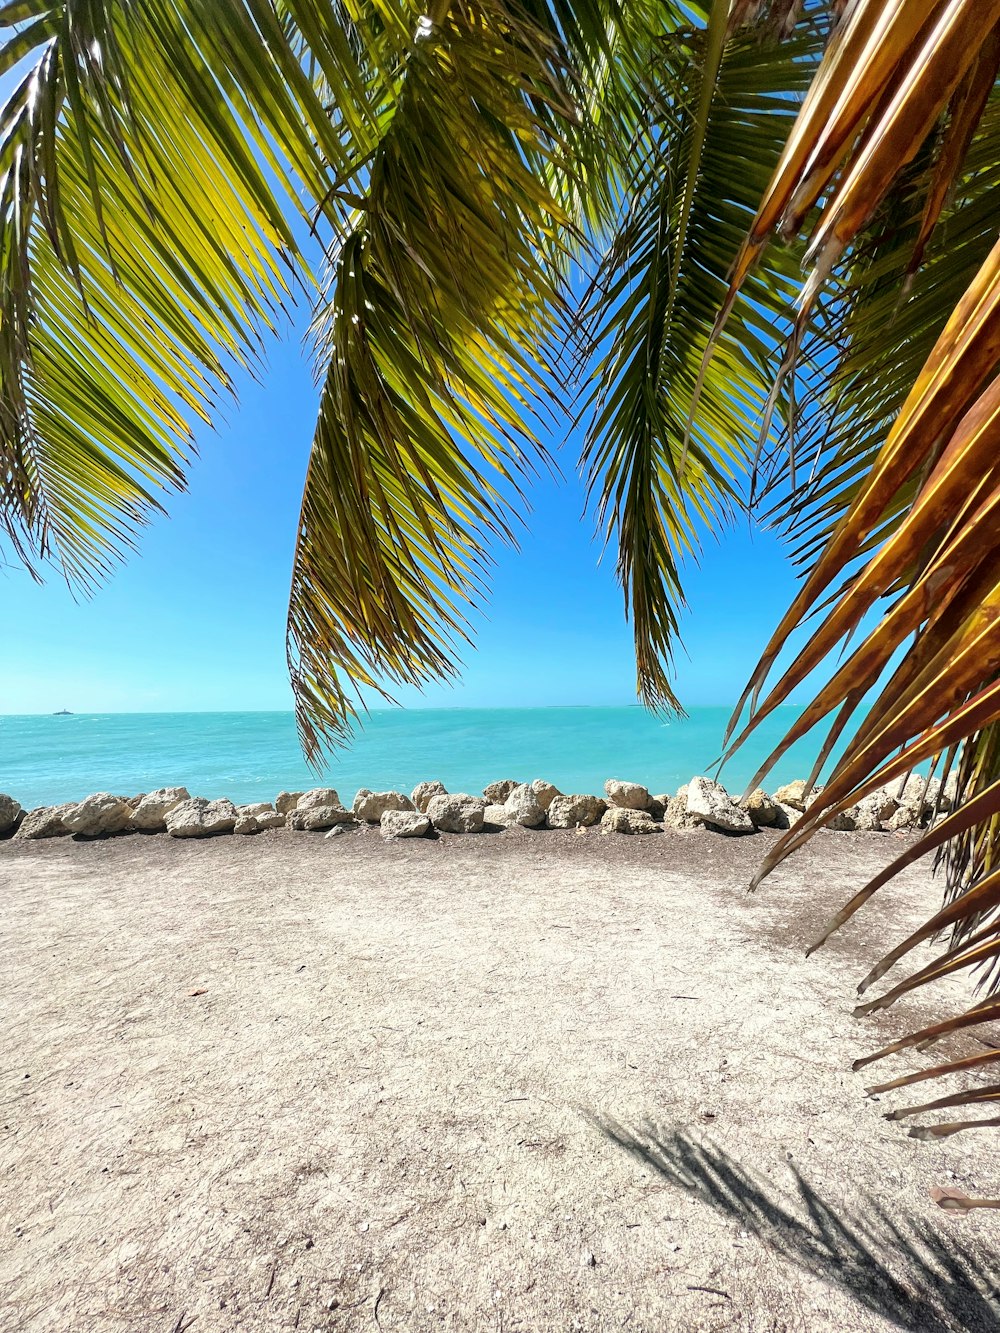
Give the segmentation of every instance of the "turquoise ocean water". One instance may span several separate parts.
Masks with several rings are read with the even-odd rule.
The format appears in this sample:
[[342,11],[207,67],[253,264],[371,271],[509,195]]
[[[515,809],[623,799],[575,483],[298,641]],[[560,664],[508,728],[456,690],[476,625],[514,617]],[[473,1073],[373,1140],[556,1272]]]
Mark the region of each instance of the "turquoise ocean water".
[[[566,792],[600,792],[607,777],[640,781],[656,792],[672,792],[695,773],[708,772],[719,753],[729,710],[700,707],[681,720],[664,720],[638,707],[562,707],[522,709],[379,710],[372,713],[350,747],[339,752],[320,776],[310,772],[299,751],[292,714],[280,712],[119,714],[55,716],[0,716],[0,789],[16,797],[26,807],[77,799],[100,789],[128,795],[167,785],[185,785],[194,795],[227,796],[238,802],[272,799],[279,790],[332,784],[349,803],[358,787],[410,791],[419,780],[441,779],[449,790],[476,792],[495,778],[547,779]],[[741,789],[796,715],[796,709],[783,709],[765,723],[752,743],[723,769],[721,779],[733,792]],[[817,745],[806,738],[782,760],[766,783],[770,787],[807,774]]]

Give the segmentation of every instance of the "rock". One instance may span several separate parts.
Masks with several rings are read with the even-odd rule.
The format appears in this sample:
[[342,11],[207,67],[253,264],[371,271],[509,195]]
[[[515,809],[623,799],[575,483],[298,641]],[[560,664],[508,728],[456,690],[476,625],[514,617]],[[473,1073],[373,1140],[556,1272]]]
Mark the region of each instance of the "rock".
[[436,780],[422,782],[417,785],[411,794],[411,800],[417,811],[426,812],[429,802],[434,796],[447,795],[447,789],[441,782]]
[[883,788],[887,796],[903,805],[920,806],[923,802],[927,784],[927,780],[918,774],[912,773],[906,776],[894,779]]
[[493,803],[486,806],[484,812],[484,825],[496,828],[508,828],[511,823],[506,805]]
[[943,785],[940,779],[936,777],[932,777],[927,780],[927,784],[925,798],[925,803],[933,812],[941,808],[943,801]]
[[953,766],[948,773],[942,788],[939,803],[940,807],[946,810],[951,810],[956,801],[958,793],[958,768]]
[[887,827],[894,829],[925,826],[939,809],[942,799],[942,784],[938,778],[927,779],[917,774],[911,774],[904,779],[900,778],[890,783],[883,789],[887,797],[897,802],[900,808],[908,812],[908,816],[900,815],[898,810],[888,816]]
[[131,823],[133,828],[142,831],[165,831],[165,820],[167,813],[183,801],[191,800],[189,791],[184,787],[166,787],[146,794],[132,812]]
[[648,790],[640,784],[612,779],[608,779],[604,785],[609,805],[621,808],[637,810],[648,810],[650,803],[650,796]]
[[0,837],[15,830],[21,819],[23,813],[22,808],[14,798],[6,794],[0,793]]
[[277,812],[284,815],[289,814],[297,805],[304,793],[299,791],[294,792],[282,791],[277,795],[274,805]]
[[857,826],[855,820],[849,811],[841,811],[832,817],[829,822],[823,826],[831,831],[850,832],[856,831]]
[[101,792],[87,797],[63,815],[63,823],[72,834],[85,837],[94,837],[114,834],[123,831],[132,817],[132,807],[128,799]]
[[744,799],[739,802],[740,807],[748,813],[755,827],[770,827],[775,825],[778,821],[780,813],[778,803],[773,799],[761,788],[757,788]]
[[320,803],[303,806],[301,801],[286,817],[287,827],[297,831],[323,831],[338,825],[355,823],[354,814],[342,806],[338,801],[325,804]]
[[173,837],[203,837],[232,832],[237,822],[238,812],[232,802],[225,798],[210,800],[198,797],[184,801],[173,807],[167,814],[165,820],[167,830]]
[[665,815],[668,806],[672,798],[668,793],[656,795],[650,795],[650,803],[648,809],[654,821],[662,821]]
[[357,792],[353,806],[353,812],[356,820],[372,823],[380,822],[383,814],[387,811],[413,812],[415,807],[411,800],[402,793],[393,791],[377,793],[362,789]]
[[18,839],[32,840],[71,835],[64,822],[64,816],[75,808],[76,803],[71,802],[53,806],[45,806],[36,808],[26,813],[14,836]]
[[882,831],[882,822],[872,804],[866,800],[850,808],[849,812],[855,823],[855,828],[860,831]]
[[612,806],[605,813],[600,820],[603,833],[650,834],[657,831],[657,827],[648,811],[624,807]]
[[489,804],[504,804],[513,790],[522,784],[515,780],[498,780],[487,785],[483,790],[483,794]]
[[519,784],[512,789],[504,804],[508,822],[531,828],[537,827],[545,822],[546,813],[531,786],[524,784]]
[[607,809],[607,802],[593,795],[582,794],[556,795],[550,803],[546,816],[547,827],[568,829],[580,826],[592,826],[598,822]]
[[420,837],[425,836],[431,831],[431,821],[425,813],[403,809],[387,809],[381,814],[380,823],[382,835],[387,838]]
[[854,821],[856,829],[862,831],[882,831],[883,822],[892,818],[899,807],[896,801],[886,793],[884,789],[879,789],[865,797],[846,812]]
[[687,808],[687,786],[681,788],[676,796],[668,799],[663,819],[664,827],[669,828],[687,830],[705,829],[704,819],[690,813]]
[[904,804],[899,806],[895,812],[884,823],[884,828],[888,831],[912,830],[919,827],[918,813],[917,808],[911,805]]
[[487,802],[482,798],[463,793],[457,794],[440,794],[432,797],[426,809],[426,813],[436,829],[444,832],[459,833],[481,832],[484,824],[484,815]]
[[283,827],[286,821],[286,816],[276,810],[274,806],[268,803],[241,804],[237,809],[238,817],[234,832],[238,834],[250,834],[273,828]]
[[353,813],[344,807],[336,790],[327,788],[310,789],[300,796],[295,806],[285,818],[289,828],[300,831],[319,831],[328,829],[335,825],[355,822]]
[[294,808],[298,810],[306,810],[331,807],[342,807],[342,802],[336,789],[318,788],[311,789],[300,796]]
[[535,779],[529,785],[534,793],[543,811],[547,812],[553,799],[561,794],[557,787],[541,779]]
[[729,832],[742,833],[753,832],[755,827],[748,813],[737,805],[720,784],[704,777],[698,776],[689,781],[687,793],[687,809],[690,814],[697,815],[714,828]]
[[802,810],[784,803],[776,801],[778,813],[774,827],[781,829],[786,829],[790,827],[799,819],[803,812]]
[[806,807],[806,796],[809,789],[805,781],[800,779],[787,784],[777,789],[774,794],[774,801],[780,804],[787,805],[801,813]]
[[[853,806],[847,812],[854,821],[856,830],[861,831],[882,831],[881,815],[879,811],[882,803],[879,799],[869,796]],[[894,813],[896,807],[894,807],[890,813]]]
[[[785,803],[775,802],[778,813],[775,828],[787,829],[802,817],[804,810]],[[832,817],[829,821],[817,826],[833,831],[854,831],[856,827],[853,811],[843,811]],[[815,803],[824,787],[820,786],[814,789],[805,801],[805,810],[809,810]]]

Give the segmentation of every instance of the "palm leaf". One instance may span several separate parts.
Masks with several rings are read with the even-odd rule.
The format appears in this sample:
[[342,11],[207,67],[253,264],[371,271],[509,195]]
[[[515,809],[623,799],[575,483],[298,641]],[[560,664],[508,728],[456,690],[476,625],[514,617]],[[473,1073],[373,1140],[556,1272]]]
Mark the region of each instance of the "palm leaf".
[[[835,365],[823,364],[831,341],[826,333],[803,351],[808,361],[818,363],[812,396],[800,401],[799,486],[793,487],[789,467],[774,468],[768,483],[776,497],[771,518],[786,530],[794,546],[793,559],[806,570],[813,564],[858,493],[900,409],[951,313],[995,243],[994,215],[1000,180],[1000,97],[994,96],[985,110],[929,245],[922,237],[924,202],[934,194],[951,123],[938,144],[929,139],[917,161],[901,174],[841,273],[835,274],[823,313],[836,325],[841,343]],[[914,482],[906,482],[888,510],[883,536],[902,518],[914,497]],[[924,248],[923,264],[911,274],[916,246]],[[869,550],[861,549],[849,569],[860,568]]]
[[[1000,246],[986,251],[995,197],[995,102],[989,99],[1000,61],[1000,4],[866,3],[855,4],[826,57],[742,252],[725,306],[733,303],[747,266],[775,227],[795,235],[818,203],[807,256],[813,271],[803,290],[798,330],[806,329],[817,295],[832,272],[836,276],[825,314],[837,316],[837,292],[844,294],[845,342],[822,431],[820,486],[798,498],[806,518],[806,558],[819,548],[799,593],[768,646],[747,691],[752,711],[737,744],[839,646],[857,634],[860,641],[766,764],[764,773],[795,736],[827,718],[840,733],[864,696],[876,688],[828,782],[764,862],[758,880],[836,814],[921,761],[963,750],[957,811],[855,896],[816,943],[820,943],[911,858],[952,838],[946,907],[884,958],[863,985],[880,978],[915,945],[948,927],[952,940],[943,956],[861,1007],[861,1014],[884,1007],[915,988],[967,967],[995,980],[1000,945],[995,837],[1000,798],[995,727],[1000,715],[1000,548],[995,533],[1000,484],[996,463],[1000,425]],[[856,1066],[978,1026],[996,1015],[997,1003],[989,997],[967,1011],[922,1029],[857,1062]],[[818,609],[822,616],[790,668],[760,697],[782,645]],[[900,1117],[998,1096],[991,1087],[894,1112]],[[911,1130],[917,1137],[940,1136],[985,1122],[959,1122]],[[892,605],[879,623],[867,629],[869,612],[886,596]],[[926,1072],[936,1078],[968,1066],[961,1059]],[[930,239],[927,267],[910,279]],[[953,309],[943,322],[939,313],[944,292]]]
[[726,42],[727,5],[709,6],[704,27],[686,26],[680,7],[660,6],[644,41],[650,50],[630,101],[647,109],[633,118],[635,133],[624,165],[627,208],[600,265],[584,314],[584,340],[593,351],[586,404],[594,410],[582,459],[599,523],[618,547],[618,572],[634,627],[640,697],[652,707],[678,708],[670,683],[670,666],[682,600],[681,559],[696,552],[700,525],[713,526],[746,503],[742,484],[752,458],[760,415],[769,392],[776,326],[786,318],[797,291],[792,253],[781,253],[751,277],[702,386],[697,375],[728,273],[765,182],[778,161],[797,106],[822,47],[824,28],[811,9],[788,42],[779,42],[766,30],[737,31]]
[[21,0],[3,9],[4,22],[26,24],[3,48],[4,67],[37,51],[38,60],[4,107],[0,123],[0,518],[8,538],[26,559],[55,557],[69,578],[85,584],[132,544],[136,527],[183,478],[192,443],[191,420],[208,418],[219,386],[228,387],[233,366],[257,363],[261,332],[273,327],[289,294],[289,270],[305,275],[288,220],[302,191],[321,200],[330,170],[351,167],[339,122],[349,123],[360,144],[372,118],[359,69],[352,70],[333,7],[318,0],[288,4],[288,14],[322,27],[329,40],[316,54],[337,76],[342,116],[332,116],[299,66],[295,41],[270,6],[251,0],[224,6],[151,0],[130,7],[70,0],[56,6]]
[[513,511],[525,467],[541,454],[531,406],[554,387],[544,348],[552,341],[561,306],[559,253],[573,244],[572,230],[550,181],[567,167],[554,129],[575,117],[554,15],[525,14],[501,1],[450,6],[441,22],[399,55],[399,84],[382,118],[383,135],[370,164],[363,205],[330,250],[331,290],[316,325],[323,390],[300,523],[289,618],[290,664],[298,695],[300,733],[309,756],[340,735],[358,707],[341,679],[386,692],[399,682],[418,684],[454,672],[470,608],[482,597],[491,539],[514,540]]

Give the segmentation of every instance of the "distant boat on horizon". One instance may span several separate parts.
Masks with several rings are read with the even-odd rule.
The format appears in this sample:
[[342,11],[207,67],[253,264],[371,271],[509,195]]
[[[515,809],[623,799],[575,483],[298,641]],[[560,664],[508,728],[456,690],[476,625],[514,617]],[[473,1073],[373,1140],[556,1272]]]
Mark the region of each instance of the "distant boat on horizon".
[[53,716],[68,716],[75,715],[69,710],[63,709],[53,713]]

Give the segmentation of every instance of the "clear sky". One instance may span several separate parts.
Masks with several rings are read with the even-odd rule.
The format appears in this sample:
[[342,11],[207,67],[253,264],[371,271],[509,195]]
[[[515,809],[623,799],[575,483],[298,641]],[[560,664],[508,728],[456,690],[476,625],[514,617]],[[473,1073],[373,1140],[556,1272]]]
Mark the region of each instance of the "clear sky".
[[[298,506],[316,407],[316,393],[298,332],[272,347],[268,374],[261,385],[244,379],[238,405],[230,405],[216,430],[202,430],[188,492],[169,499],[169,514],[144,531],[138,554],[89,600],[77,601],[55,575],[41,588],[19,569],[0,570],[5,611],[0,646],[1,712],[276,709],[292,706],[284,662],[284,618]],[[400,695],[408,705],[500,706],[635,702],[631,637],[610,551],[602,562],[591,519],[582,517],[583,489],[575,470],[579,439],[571,439],[560,454],[565,482],[542,477],[529,495],[534,509],[520,551],[499,550],[492,603],[459,684]],[[685,705],[731,704],[794,588],[794,576],[774,535],[749,532],[745,523],[705,546],[700,566],[687,572],[690,609],[685,621],[686,656],[678,659],[677,684]]]

